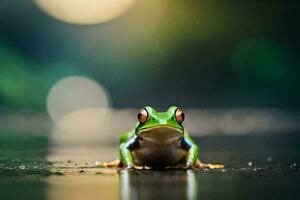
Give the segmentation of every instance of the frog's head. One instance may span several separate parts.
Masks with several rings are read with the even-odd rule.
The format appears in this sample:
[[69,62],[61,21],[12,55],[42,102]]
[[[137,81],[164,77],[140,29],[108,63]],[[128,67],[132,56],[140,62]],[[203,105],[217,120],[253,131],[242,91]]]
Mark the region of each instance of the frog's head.
[[138,123],[136,127],[135,132],[140,138],[151,140],[171,140],[177,138],[182,137],[184,130],[182,123],[184,120],[184,114],[182,110],[175,106],[170,106],[166,112],[158,112],[153,108],[149,106],[145,106],[138,114]]

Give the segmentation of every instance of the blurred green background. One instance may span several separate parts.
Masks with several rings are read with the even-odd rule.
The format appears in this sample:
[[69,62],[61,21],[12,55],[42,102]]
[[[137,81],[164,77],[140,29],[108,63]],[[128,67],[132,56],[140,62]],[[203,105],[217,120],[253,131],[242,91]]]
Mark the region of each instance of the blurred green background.
[[[26,197],[33,199],[82,199],[88,197],[100,199],[129,199],[121,193],[132,194],[139,199],[153,199],[157,198],[176,199],[197,199],[197,195],[203,199],[289,199],[299,196],[300,125],[299,32],[300,2],[295,0],[229,0],[225,1],[217,0],[0,0],[0,196],[5,199],[20,199]],[[185,127],[199,146],[199,157],[203,162],[222,163],[227,167],[221,171],[180,173],[150,172],[124,175],[97,173],[94,164],[96,160],[109,161],[117,156],[117,142],[120,134],[134,127],[138,108],[149,104],[162,111],[171,105],[179,105],[186,113]]]
[[299,3],[295,1],[247,1],[189,0],[185,1],[173,0],[157,1],[137,1],[124,13],[113,20],[98,24],[84,25],[65,23],[48,15],[32,1],[24,0],[13,1],[9,0],[1,0],[0,5],[0,102],[1,108],[26,109],[44,111],[47,94],[52,86],[65,76],[83,75],[94,79],[103,86],[111,97],[113,107],[121,108],[128,107],[140,107],[148,104],[158,107],[165,107],[173,104],[185,107],[265,107],[297,108],[300,106],[299,51]]

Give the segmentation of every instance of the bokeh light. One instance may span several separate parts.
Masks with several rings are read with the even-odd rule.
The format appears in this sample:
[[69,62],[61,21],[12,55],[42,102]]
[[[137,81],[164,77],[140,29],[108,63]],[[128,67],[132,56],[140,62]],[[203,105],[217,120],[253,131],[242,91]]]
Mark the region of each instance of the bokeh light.
[[35,109],[41,109],[41,105],[44,101],[43,93],[46,89],[46,85],[44,81],[39,79],[40,75],[40,70],[32,70],[31,66],[32,67],[37,67],[33,61],[16,49],[8,45],[2,45],[1,43],[0,48],[0,101],[5,104],[16,108],[25,107]]
[[101,123],[105,118],[109,110],[110,104],[110,99],[104,88],[95,81],[85,77],[79,76],[70,76],[72,77],[67,77],[61,80],[53,86],[48,95],[47,100],[47,109],[50,116],[56,124],[59,127],[67,131],[78,133],[87,133],[92,132],[97,130]]
[[49,15],[55,18],[68,23],[85,25],[102,23],[114,19],[118,17],[124,13],[134,4],[136,0],[62,0],[35,0],[36,4]]

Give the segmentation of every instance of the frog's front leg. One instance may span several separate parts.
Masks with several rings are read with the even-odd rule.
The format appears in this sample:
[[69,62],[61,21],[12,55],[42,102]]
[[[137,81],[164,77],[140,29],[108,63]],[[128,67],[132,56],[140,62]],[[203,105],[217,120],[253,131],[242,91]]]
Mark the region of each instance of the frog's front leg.
[[198,158],[198,147],[194,142],[190,136],[185,131],[183,138],[183,146],[188,149],[187,152],[186,158],[186,162],[185,164],[187,168],[192,168],[195,164]]
[[119,152],[119,156],[122,164],[124,168],[135,168],[132,155],[131,150],[138,145],[137,135],[133,135],[132,137],[127,140],[127,141],[120,144]]
[[186,133],[184,133],[183,144],[184,146],[188,148],[188,151],[186,157],[186,168],[204,168],[215,169],[219,169],[224,168],[224,165],[220,164],[206,164],[201,162],[198,158],[198,147],[194,142],[190,136]]
[[135,143],[135,139],[136,138],[132,139],[135,135],[133,131],[129,131],[131,132],[124,133],[120,138],[119,157],[113,161],[109,162],[100,162],[96,161],[95,165],[96,167],[105,168],[116,168],[127,167],[131,168],[133,166],[132,157],[130,150],[133,146]]

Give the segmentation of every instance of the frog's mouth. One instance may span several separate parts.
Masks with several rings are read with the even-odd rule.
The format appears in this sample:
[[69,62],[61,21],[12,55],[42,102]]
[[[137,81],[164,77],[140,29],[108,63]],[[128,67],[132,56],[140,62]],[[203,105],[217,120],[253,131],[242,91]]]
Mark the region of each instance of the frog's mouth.
[[150,128],[140,130],[139,135],[140,138],[144,140],[155,142],[160,142],[162,143],[175,141],[180,139],[183,135],[183,130],[176,128],[175,128],[168,126],[158,126]]

